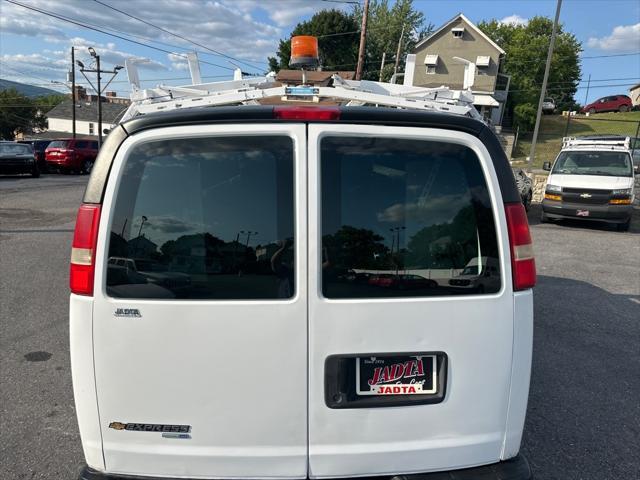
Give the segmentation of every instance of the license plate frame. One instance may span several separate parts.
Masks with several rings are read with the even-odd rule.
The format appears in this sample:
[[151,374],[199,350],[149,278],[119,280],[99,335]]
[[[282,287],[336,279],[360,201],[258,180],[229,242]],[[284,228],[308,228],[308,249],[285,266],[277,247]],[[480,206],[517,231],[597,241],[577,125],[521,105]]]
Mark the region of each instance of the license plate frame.
[[[327,407],[333,409],[381,408],[418,405],[437,404],[443,402],[447,396],[449,369],[448,355],[442,351],[395,351],[379,352],[368,351],[356,353],[346,353],[329,355],[325,360],[324,371],[324,399]],[[402,393],[398,394],[366,395],[359,395],[356,391],[356,358],[381,357],[414,357],[416,356],[435,356],[436,375],[435,384],[435,393],[411,394]]]
[[405,395],[432,395],[437,393],[437,357],[433,354],[427,355],[410,355],[375,357],[356,357],[356,394],[360,396]]

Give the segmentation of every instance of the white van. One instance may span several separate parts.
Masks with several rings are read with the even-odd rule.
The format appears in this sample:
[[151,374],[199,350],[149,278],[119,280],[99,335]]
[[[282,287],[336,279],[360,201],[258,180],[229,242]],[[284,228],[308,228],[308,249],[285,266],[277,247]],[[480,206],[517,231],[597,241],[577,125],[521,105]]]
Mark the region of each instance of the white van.
[[634,168],[630,150],[630,138],[599,138],[595,137],[581,138],[565,137],[563,141],[563,147],[552,167],[550,162],[545,162],[544,169],[550,172],[547,182],[542,207],[541,221],[546,222],[550,220],[567,218],[605,222],[616,225],[618,230],[625,231],[629,229],[635,196],[634,180]]
[[[431,472],[457,472],[449,478],[530,479],[531,471],[520,451],[531,369],[535,265],[526,215],[507,159],[494,133],[480,121],[457,115],[373,107],[281,106],[218,107],[144,115],[117,126],[108,136],[95,163],[77,219],[71,259],[70,327],[72,372],[79,427],[87,466],[80,479],[166,478],[195,479],[292,479],[406,475],[418,479],[443,478]],[[479,292],[437,282],[415,282],[411,288],[393,288],[363,280],[355,271],[387,272],[391,277],[404,274],[404,268],[457,272],[479,257],[493,267],[492,280]],[[162,281],[131,268],[116,268],[118,259],[136,259],[189,281]]]

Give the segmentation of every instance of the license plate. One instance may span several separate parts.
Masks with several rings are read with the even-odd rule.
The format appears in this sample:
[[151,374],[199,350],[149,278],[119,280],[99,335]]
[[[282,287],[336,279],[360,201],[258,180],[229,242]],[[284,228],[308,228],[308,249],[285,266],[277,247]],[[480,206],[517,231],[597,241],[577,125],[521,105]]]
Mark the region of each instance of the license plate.
[[590,215],[590,211],[588,210],[577,210],[576,215],[579,216],[587,217]]
[[417,395],[436,394],[437,388],[436,355],[421,355],[418,356],[359,357],[355,359],[356,363],[356,395]]

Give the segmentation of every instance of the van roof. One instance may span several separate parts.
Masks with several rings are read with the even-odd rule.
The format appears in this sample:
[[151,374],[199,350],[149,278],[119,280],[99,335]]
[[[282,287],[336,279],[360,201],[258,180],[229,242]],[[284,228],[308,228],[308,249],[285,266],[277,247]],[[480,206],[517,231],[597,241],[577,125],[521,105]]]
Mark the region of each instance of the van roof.
[[106,138],[96,160],[84,196],[84,203],[101,203],[112,162],[121,144],[130,136],[145,130],[165,127],[197,125],[221,123],[274,123],[283,122],[310,123],[338,123],[433,128],[463,132],[476,137],[485,145],[492,159],[498,179],[503,201],[507,203],[519,202],[520,198],[510,164],[500,143],[493,131],[482,122],[466,116],[437,112],[414,110],[407,110],[385,107],[358,107],[354,106],[334,107],[339,109],[339,120],[324,121],[316,120],[281,120],[274,118],[275,107],[271,105],[243,106],[191,108],[137,116],[115,127]]

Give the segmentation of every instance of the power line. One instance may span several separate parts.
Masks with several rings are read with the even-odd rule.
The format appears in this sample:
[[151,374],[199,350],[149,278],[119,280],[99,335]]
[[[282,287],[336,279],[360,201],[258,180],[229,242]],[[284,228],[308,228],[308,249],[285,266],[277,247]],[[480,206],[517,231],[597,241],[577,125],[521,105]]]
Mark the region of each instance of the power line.
[[95,2],[108,8],[155,28],[175,37],[183,40],[198,46],[218,55],[238,62],[260,71],[262,68],[232,56],[225,54],[224,53],[209,47],[171,31],[131,14],[112,6],[99,0],[92,0]]
[[[166,53],[182,57],[187,58],[187,55],[174,52],[150,45],[115,34],[106,31],[99,28],[93,27],[78,21],[63,17],[53,12],[22,4],[14,0],[4,0],[10,3],[38,13],[58,19],[91,30],[123,40],[132,43]],[[199,62],[227,70],[233,71],[234,68],[229,67],[201,60]]]
[[619,57],[632,56],[636,55],[640,55],[640,51],[628,53],[620,54],[601,55],[593,56],[588,56],[578,57],[581,59],[591,59],[602,58]]

